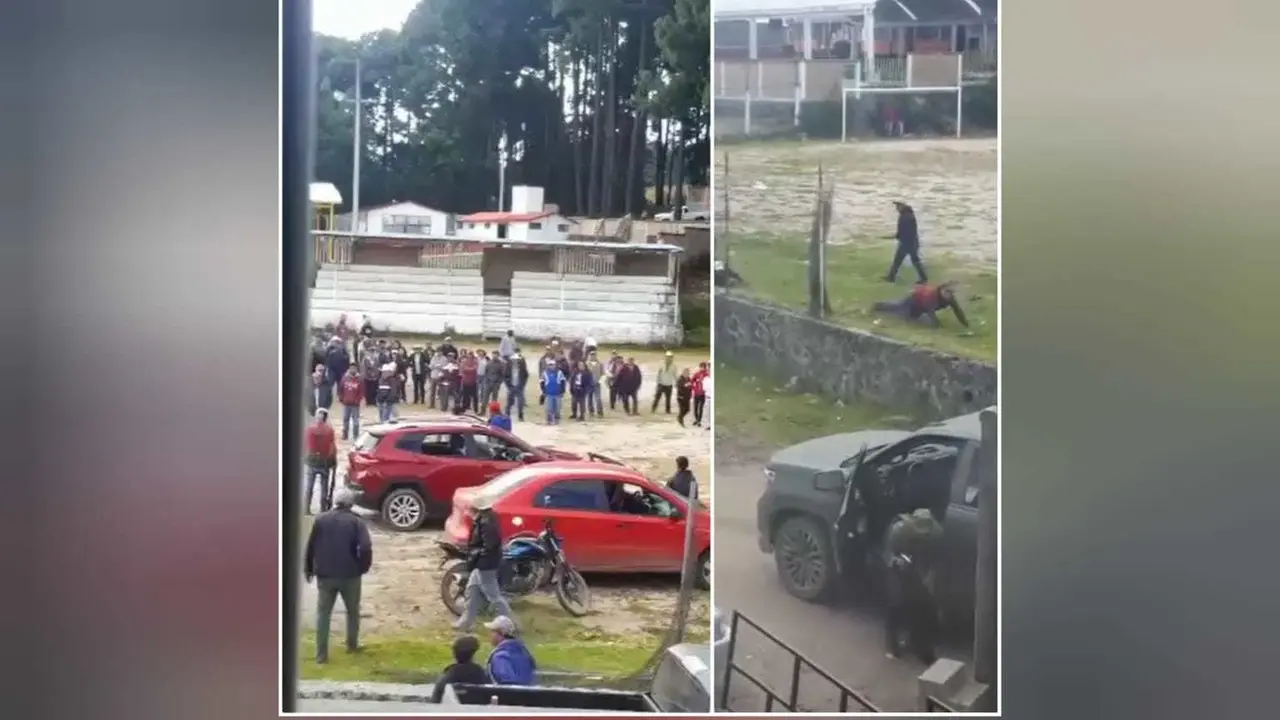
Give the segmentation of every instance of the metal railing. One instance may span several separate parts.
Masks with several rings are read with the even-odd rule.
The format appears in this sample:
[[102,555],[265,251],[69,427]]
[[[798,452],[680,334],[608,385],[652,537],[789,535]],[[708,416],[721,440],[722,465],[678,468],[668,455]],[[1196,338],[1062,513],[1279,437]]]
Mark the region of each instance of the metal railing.
[[[781,705],[787,712],[801,712],[798,707],[801,671],[805,666],[825,679],[840,692],[838,713],[850,713],[850,700],[856,705],[851,712],[868,712],[877,713],[882,712],[862,694],[851,688],[820,668],[816,664],[756,623],[735,610],[730,621],[728,646],[726,651],[727,663],[722,687],[717,690],[720,695],[718,706],[732,712],[728,705],[732,677],[736,672],[766,695],[764,712],[769,713],[775,712],[775,705]],[[739,635],[739,622],[744,622],[776,645],[792,654],[792,665],[790,677],[790,687],[785,698],[772,690],[765,683],[734,663],[734,652]]]

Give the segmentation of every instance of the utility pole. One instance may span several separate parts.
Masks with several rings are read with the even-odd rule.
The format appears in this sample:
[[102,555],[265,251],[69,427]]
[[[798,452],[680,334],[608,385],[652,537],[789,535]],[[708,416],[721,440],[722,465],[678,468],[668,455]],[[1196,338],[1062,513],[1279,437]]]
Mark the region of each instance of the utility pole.
[[498,181],[497,212],[504,212],[505,182],[505,170],[506,160],[505,156],[506,142],[506,137],[505,132],[499,137],[498,144]]
[[697,549],[694,543],[695,537],[695,523],[698,501],[698,482],[691,480],[688,500],[686,504],[684,550],[683,563],[677,608],[677,617],[674,643],[683,642],[691,603],[697,569]]
[[353,113],[354,117],[353,137],[352,182],[352,215],[351,232],[359,232],[360,192],[361,140],[362,108],[361,87],[362,83],[361,64],[359,55],[355,59],[355,89]]
[[980,412],[981,438],[977,464],[978,480],[977,546],[973,680],[994,687],[997,679],[998,631],[997,623],[998,521],[999,490],[997,480],[998,436],[998,410],[987,409]]

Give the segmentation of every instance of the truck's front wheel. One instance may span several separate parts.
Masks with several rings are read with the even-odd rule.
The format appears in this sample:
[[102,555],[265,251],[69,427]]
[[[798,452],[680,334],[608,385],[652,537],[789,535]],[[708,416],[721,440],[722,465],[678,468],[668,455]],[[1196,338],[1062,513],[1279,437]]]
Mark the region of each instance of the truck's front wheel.
[[814,518],[798,515],[785,519],[774,533],[774,555],[779,578],[787,592],[806,601],[819,601],[826,598],[834,584],[835,567],[829,534]]

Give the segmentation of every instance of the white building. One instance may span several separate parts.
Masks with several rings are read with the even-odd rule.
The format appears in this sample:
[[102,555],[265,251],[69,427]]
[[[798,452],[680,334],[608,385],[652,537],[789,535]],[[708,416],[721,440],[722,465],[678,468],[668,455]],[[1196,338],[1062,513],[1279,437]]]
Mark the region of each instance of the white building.
[[[457,225],[454,215],[412,202],[398,202],[385,205],[361,209],[359,216],[359,222],[354,232],[397,234],[424,235],[438,237],[455,235]],[[337,216],[336,222],[338,230],[350,230],[351,212]]]
[[577,222],[560,214],[556,206],[544,204],[544,190],[540,187],[518,185],[511,188],[511,211],[490,211],[475,213],[458,218],[459,227],[458,234],[464,237],[484,240],[528,242],[562,241],[567,240]]

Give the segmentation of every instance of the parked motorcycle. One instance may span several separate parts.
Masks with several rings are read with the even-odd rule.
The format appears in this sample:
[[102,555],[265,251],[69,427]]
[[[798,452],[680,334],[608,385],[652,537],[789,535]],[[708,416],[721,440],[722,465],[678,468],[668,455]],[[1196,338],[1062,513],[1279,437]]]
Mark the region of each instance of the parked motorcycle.
[[[590,590],[581,574],[571,567],[564,555],[560,539],[554,532],[553,524],[548,519],[541,533],[534,535],[529,534],[512,537],[504,544],[502,561],[498,571],[499,584],[503,594],[510,598],[528,595],[541,588],[551,585],[561,606],[572,616],[581,617],[590,612],[591,604]],[[437,540],[437,545],[445,555],[440,566],[444,571],[441,582],[441,598],[448,609],[456,616],[460,616],[464,608],[469,574],[467,549],[450,543]]]

